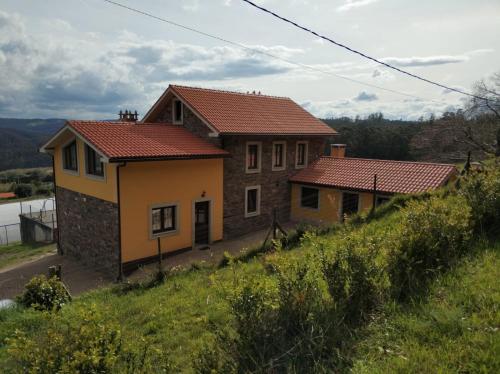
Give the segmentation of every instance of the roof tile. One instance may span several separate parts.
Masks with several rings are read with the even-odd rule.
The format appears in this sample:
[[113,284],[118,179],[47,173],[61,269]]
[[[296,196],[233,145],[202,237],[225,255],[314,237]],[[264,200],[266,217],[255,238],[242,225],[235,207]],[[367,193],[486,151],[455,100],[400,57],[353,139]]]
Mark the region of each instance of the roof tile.
[[381,193],[414,193],[427,191],[442,186],[457,169],[454,165],[384,160],[348,158],[321,157],[305,169],[301,170],[290,178],[290,182],[312,184],[333,187],[341,189],[367,191],[373,191],[374,175],[377,174],[377,191]]
[[221,134],[257,134],[268,135],[272,134],[295,135],[335,135],[336,131],[315,117],[289,98],[283,97],[268,96],[259,94],[248,94],[233,92],[172,85],[169,87],[205,120],[209,123]]
[[105,121],[74,121],[67,121],[67,125],[79,134],[87,141],[94,146],[105,156],[113,160],[126,159],[186,158],[195,157],[222,157],[228,155],[227,152],[204,140],[180,126],[163,123],[140,123]]

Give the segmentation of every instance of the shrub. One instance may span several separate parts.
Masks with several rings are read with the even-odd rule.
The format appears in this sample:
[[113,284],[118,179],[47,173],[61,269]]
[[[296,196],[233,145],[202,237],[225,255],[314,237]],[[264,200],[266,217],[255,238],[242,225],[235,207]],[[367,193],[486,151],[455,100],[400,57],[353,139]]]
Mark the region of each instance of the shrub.
[[80,307],[73,315],[64,317],[60,314],[50,315],[47,329],[43,333],[31,337],[20,331],[16,331],[13,338],[8,339],[10,358],[14,366],[20,369],[15,372],[34,373],[150,373],[166,373],[175,372],[168,355],[142,341],[133,348],[129,347],[123,342],[119,326],[115,322],[104,319],[104,313],[99,312],[93,304],[90,308]]
[[36,194],[41,195],[50,196],[52,193],[52,189],[49,187],[43,186],[45,187],[38,187],[36,190]]
[[476,231],[480,233],[484,231],[489,231],[493,229],[498,229],[498,224],[500,221],[500,170],[498,169],[489,169],[484,173],[476,173],[466,178],[462,184],[460,194],[467,200],[468,204],[472,209],[472,216]]
[[402,299],[419,292],[437,272],[449,267],[465,249],[472,233],[471,216],[471,210],[464,198],[456,197],[444,198],[432,197],[428,200],[418,201],[410,201],[401,213],[401,224],[390,244],[393,248],[389,255],[389,269],[392,286],[396,297]]
[[328,290],[333,300],[334,308],[334,317],[339,320],[345,321],[348,325],[353,325],[365,319],[365,317],[375,306],[379,300],[380,294],[378,287],[378,280],[383,272],[376,265],[372,255],[370,253],[362,254],[349,238],[343,241],[342,246],[334,251],[330,256],[321,255],[321,266],[324,278],[328,286]]
[[21,184],[17,184],[14,189],[14,192],[17,196],[22,198],[31,196],[33,192],[33,189],[31,185],[30,184],[22,183]]
[[43,275],[32,277],[32,279],[25,285],[25,291],[18,299],[19,303],[27,307],[33,308],[37,310],[46,310],[50,311],[55,310],[59,310],[64,304],[68,302],[70,298],[68,293],[61,281],[54,277],[48,279]]

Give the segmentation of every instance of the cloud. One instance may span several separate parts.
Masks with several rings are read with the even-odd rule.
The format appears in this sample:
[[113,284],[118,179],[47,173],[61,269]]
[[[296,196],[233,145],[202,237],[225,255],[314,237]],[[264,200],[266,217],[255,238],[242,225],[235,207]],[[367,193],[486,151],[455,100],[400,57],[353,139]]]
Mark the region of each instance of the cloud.
[[[146,40],[130,32],[122,32],[111,41],[98,34],[88,35],[70,31],[61,36],[60,29],[69,27],[63,21],[46,25],[45,33],[30,33],[26,31],[27,24],[18,16],[0,12],[0,116],[36,116],[98,118],[109,118],[123,108],[145,111],[169,83],[194,81],[223,82],[233,79],[261,77],[286,73],[294,69],[290,65],[255,52],[230,46],[207,47],[162,40]],[[248,46],[287,59],[304,51],[281,46]]]
[[370,114],[379,112],[383,113],[384,117],[390,119],[416,120],[422,116],[427,119],[433,112],[437,117],[446,111],[455,110],[460,106],[458,102],[454,105],[444,101],[440,102],[415,99],[401,100],[403,101],[387,102],[378,101],[360,102],[353,100],[317,101],[308,101],[301,103],[304,108],[319,118],[328,118],[349,117],[354,118],[358,115],[363,118]]
[[379,0],[346,0],[344,4],[338,7],[337,8],[337,12],[341,12],[348,11],[352,9],[359,8],[376,2]]
[[358,101],[373,101],[378,100],[378,96],[376,94],[368,93],[364,91],[360,92],[353,100]]
[[448,55],[435,56],[419,57],[388,57],[381,59],[384,62],[393,65],[401,67],[411,67],[432,66],[439,65],[460,63],[465,62],[469,60],[469,56],[465,54],[461,55],[454,55],[456,56]]

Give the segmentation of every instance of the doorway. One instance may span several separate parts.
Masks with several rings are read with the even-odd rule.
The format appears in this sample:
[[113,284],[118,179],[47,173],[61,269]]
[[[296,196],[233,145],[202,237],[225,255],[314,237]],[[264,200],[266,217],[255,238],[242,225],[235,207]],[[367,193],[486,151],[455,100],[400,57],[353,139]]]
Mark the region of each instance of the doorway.
[[194,216],[195,243],[196,245],[205,244],[209,244],[210,238],[210,201],[202,201],[200,202],[196,202],[194,211],[195,217]]

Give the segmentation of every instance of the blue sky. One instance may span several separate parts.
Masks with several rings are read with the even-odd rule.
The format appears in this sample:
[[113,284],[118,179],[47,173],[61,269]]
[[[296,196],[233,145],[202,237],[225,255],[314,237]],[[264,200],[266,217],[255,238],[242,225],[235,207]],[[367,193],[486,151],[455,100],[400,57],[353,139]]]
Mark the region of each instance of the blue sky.
[[[339,75],[414,95],[419,98],[406,97],[347,81],[331,75],[307,69],[198,35],[110,5],[100,0],[2,0],[0,7],[0,117],[114,118],[120,109],[136,109],[143,115],[170,83],[244,91],[260,91],[265,94],[290,97],[319,117],[366,115],[381,110],[387,117],[412,119],[460,107],[464,100],[462,96],[412,79],[374,64],[296,29],[250,7],[240,0],[116,0],[176,22],[218,35],[253,48]],[[500,70],[500,2],[496,0],[427,0],[413,1],[391,0],[261,0],[256,2],[377,58],[450,86],[469,90],[474,82]]]

